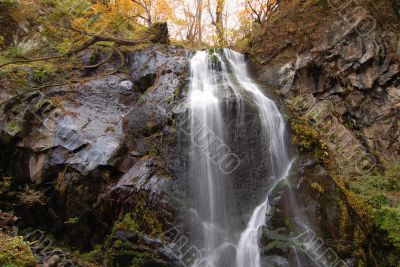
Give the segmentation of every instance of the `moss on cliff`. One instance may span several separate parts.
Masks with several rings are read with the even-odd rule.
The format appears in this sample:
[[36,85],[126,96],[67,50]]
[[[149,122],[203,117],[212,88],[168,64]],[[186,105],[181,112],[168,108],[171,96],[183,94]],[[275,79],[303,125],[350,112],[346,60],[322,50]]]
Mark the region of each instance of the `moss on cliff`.
[[292,143],[298,147],[300,151],[308,155],[314,159],[322,163],[327,162],[329,156],[326,144],[322,140],[318,131],[308,122],[306,118],[299,116],[291,119],[291,127],[293,136],[292,137]]
[[373,216],[374,220],[380,231],[387,236],[387,241],[392,244],[397,248],[400,249],[400,197],[398,193],[400,188],[400,165],[393,165],[388,167],[386,171],[375,171],[375,173],[361,176],[350,182],[350,189],[356,193],[357,195],[368,203],[368,208]]

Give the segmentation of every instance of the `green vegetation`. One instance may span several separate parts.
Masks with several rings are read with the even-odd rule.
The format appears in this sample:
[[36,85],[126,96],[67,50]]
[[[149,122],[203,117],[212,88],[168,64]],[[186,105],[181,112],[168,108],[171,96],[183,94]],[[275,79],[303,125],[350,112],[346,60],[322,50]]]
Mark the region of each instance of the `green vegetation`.
[[17,133],[22,130],[22,128],[20,124],[20,122],[16,121],[12,121],[8,123],[7,122],[6,129],[9,131],[13,133]]
[[9,236],[0,232],[0,266],[17,267],[36,267],[36,262],[35,258],[30,249],[28,244],[24,241],[22,237],[17,236],[15,237]]
[[107,253],[106,257],[105,266],[119,266],[142,267],[146,260],[154,258],[154,254],[149,251],[139,251],[135,250],[131,243],[127,241],[117,240],[113,245],[111,250]]
[[117,221],[114,225],[113,229],[113,233],[118,230],[126,230],[130,231],[134,233],[137,233],[139,229],[139,227],[135,220],[133,218],[131,213],[126,213],[121,220]]
[[[144,260],[154,258],[153,252],[147,250],[139,245],[141,240],[141,236],[140,227],[134,218],[134,214],[130,213],[126,213],[123,217],[114,224],[111,235],[107,239],[105,243],[106,249],[104,258],[104,262],[105,266],[117,266],[115,265],[137,267],[143,266]],[[124,240],[118,239],[114,241],[114,237],[117,230],[129,231],[138,235],[138,240],[134,243]],[[96,258],[101,250],[98,246],[93,251],[87,254],[83,256],[88,260]],[[147,222],[146,218],[141,220],[144,222]]]
[[321,162],[327,162],[329,154],[328,153],[327,146],[321,139],[318,131],[308,122],[306,118],[302,117],[298,117],[291,120],[291,126],[293,133],[292,141],[294,145],[298,146],[301,152],[303,152],[309,155],[313,158]]
[[154,121],[150,121],[146,123],[146,130],[148,134],[150,134],[156,131],[158,126]]
[[350,218],[347,205],[346,204],[344,200],[340,199],[338,199],[337,202],[340,212],[340,216],[339,227],[340,233],[344,234],[348,232],[348,229]]
[[18,6],[19,5],[19,1],[17,0],[0,0],[0,8],[14,8]]
[[86,262],[97,262],[101,261],[102,257],[102,249],[101,245],[95,245],[91,251],[89,252],[78,255],[80,259],[81,259]]
[[13,177],[3,176],[0,180],[0,195],[5,193],[9,191],[12,183]]
[[310,184],[311,188],[312,188],[320,193],[324,193],[325,191],[325,190],[322,186],[322,185],[317,182],[311,182]]
[[38,68],[34,70],[32,79],[36,82],[38,83],[42,83],[47,82],[56,71],[56,68],[53,66],[49,64],[44,64],[46,65],[42,65]]
[[400,189],[400,165],[394,165],[388,167],[386,171],[382,172],[376,171],[371,174],[362,176],[350,182],[350,189],[367,202],[374,217],[375,222],[379,229],[381,231],[387,235],[388,242],[400,249],[400,196],[398,192]]
[[63,223],[71,225],[78,223],[79,219],[79,217],[72,217],[74,218],[69,218]]

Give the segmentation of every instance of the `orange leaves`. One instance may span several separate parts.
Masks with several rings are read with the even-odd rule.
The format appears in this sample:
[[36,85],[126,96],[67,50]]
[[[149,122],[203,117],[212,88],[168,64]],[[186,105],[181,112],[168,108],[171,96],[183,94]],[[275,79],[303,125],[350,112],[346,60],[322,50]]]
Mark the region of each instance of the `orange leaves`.
[[158,21],[164,21],[173,20],[175,17],[174,11],[170,3],[170,1],[162,0],[160,0],[156,2],[155,7],[155,13],[156,13],[154,17],[157,18]]
[[128,27],[130,29],[135,28],[135,23],[136,25],[141,11],[139,6],[131,0],[115,0],[108,3],[107,5],[100,2],[96,2],[90,5],[90,7],[84,12],[83,16],[75,18],[72,22],[75,27],[79,28],[92,33],[100,33],[105,31],[109,31],[117,33],[120,35],[126,35]]

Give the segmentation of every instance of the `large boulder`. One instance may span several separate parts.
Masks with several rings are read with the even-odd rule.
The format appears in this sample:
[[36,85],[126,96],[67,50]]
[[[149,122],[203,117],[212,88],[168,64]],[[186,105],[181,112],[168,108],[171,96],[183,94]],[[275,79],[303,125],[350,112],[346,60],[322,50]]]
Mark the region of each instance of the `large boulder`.
[[[141,237],[132,244],[130,254],[135,255],[145,251],[160,251],[151,260],[160,262],[159,266],[167,266],[165,262],[172,259],[164,250],[163,241],[157,239],[170,225],[171,215],[175,208],[167,201],[167,192],[181,169],[174,115],[174,108],[181,100],[188,82],[188,67],[187,50],[173,46],[154,45],[143,49],[124,53],[130,71],[102,77],[100,69],[83,74],[89,77],[82,82],[69,85],[49,88],[41,93],[37,92],[27,94],[19,101],[11,101],[2,107],[0,118],[1,174],[13,177],[8,192],[3,193],[6,200],[1,208],[8,209],[5,203],[15,202],[14,210],[21,219],[20,227],[38,227],[46,229],[68,245],[89,249],[96,243],[103,243],[105,249],[109,249],[109,261],[113,262],[113,257],[122,257],[112,252],[116,245],[121,243],[127,229],[122,227],[112,232],[113,225],[122,221],[127,213],[137,226],[136,233]],[[120,62],[112,61],[105,68],[115,67]],[[103,240],[110,234],[107,243]]]

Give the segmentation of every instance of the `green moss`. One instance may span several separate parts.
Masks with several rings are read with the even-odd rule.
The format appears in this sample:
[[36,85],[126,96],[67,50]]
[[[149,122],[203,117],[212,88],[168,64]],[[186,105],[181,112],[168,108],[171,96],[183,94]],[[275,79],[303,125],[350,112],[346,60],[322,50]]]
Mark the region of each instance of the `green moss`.
[[175,91],[174,92],[174,99],[179,99],[181,96],[183,92],[187,92],[188,90],[187,83],[182,79],[178,85]]
[[78,256],[84,261],[91,262],[98,262],[102,257],[102,247],[99,245],[95,245],[91,251],[86,253],[84,253]]
[[358,197],[362,199],[368,204],[368,208],[374,219],[375,223],[379,229],[387,238],[388,242],[400,250],[400,199],[398,195],[398,192],[400,188],[400,165],[389,165],[385,171],[376,171],[370,174],[359,177],[350,182],[350,188]]
[[0,8],[14,8],[19,7],[17,6],[21,3],[17,0],[0,0]]
[[376,222],[380,230],[387,234],[387,237],[390,242],[391,243],[398,248],[400,248],[400,205],[394,208],[388,206],[384,206],[376,212]]
[[293,133],[292,139],[292,143],[298,147],[302,152],[308,154],[313,158],[321,162],[327,162],[329,154],[327,149],[327,145],[323,142],[318,131],[314,127],[310,125],[306,118],[299,117],[291,120],[291,126]]
[[346,235],[348,231],[348,227],[350,220],[350,218],[346,203],[341,199],[340,198],[337,202],[340,210],[340,215],[339,228],[341,235]]
[[35,82],[39,83],[43,83],[49,80],[53,75],[56,71],[55,67],[51,65],[43,65],[38,68],[34,70],[32,78]]
[[7,177],[3,176],[0,180],[0,195],[5,193],[9,191],[10,190],[13,179],[13,177]]
[[114,225],[113,229],[113,233],[118,230],[127,230],[135,233],[138,232],[139,228],[139,227],[135,220],[134,219],[132,214],[128,213],[126,213],[121,220],[117,221]]
[[400,165],[392,165],[388,167],[384,173],[385,178],[386,182],[386,187],[388,190],[395,191],[400,191]]
[[149,251],[139,251],[135,250],[136,248],[128,241],[121,240],[117,240],[113,245],[113,249],[114,255],[128,255],[132,256],[132,267],[138,267],[143,265],[145,259],[148,259],[154,257],[153,253]]
[[114,44],[114,42],[108,41],[101,41],[96,44],[99,45],[107,47],[112,47]]
[[154,210],[150,210],[148,207],[147,203],[148,201],[148,197],[147,193],[143,192],[140,196],[136,204],[135,213],[138,218],[141,218],[140,222],[140,227],[148,234],[153,237],[155,237],[160,236],[163,231],[162,229],[162,225],[157,217],[157,216]]
[[99,53],[95,53],[91,55],[89,59],[89,64],[92,65],[97,63],[100,59],[100,55]]
[[130,67],[128,66],[122,66],[119,70],[120,73],[124,73],[128,74],[130,71]]
[[68,218],[64,223],[66,224],[73,225],[77,223],[78,223],[79,219],[79,217],[74,217],[72,218]]
[[153,121],[150,121],[146,123],[146,130],[148,133],[152,133],[157,129],[158,125]]
[[[113,229],[111,234],[106,241],[106,247],[108,247],[105,254],[104,261],[104,266],[114,266],[118,265],[122,266],[141,267],[144,263],[146,259],[150,259],[156,256],[150,251],[144,250],[139,246],[128,241],[119,239],[113,242],[112,238],[117,230],[125,230],[130,231],[139,235],[139,241],[140,239],[141,233],[139,230],[140,225],[135,221],[133,213],[126,213],[123,217],[114,224]],[[97,249],[84,256],[88,260],[92,258],[101,253],[101,249],[97,247]],[[149,222],[148,217],[145,216],[140,220],[147,224]]]
[[360,266],[365,266],[365,262],[367,262],[367,259],[366,254],[362,246],[365,242],[367,240],[361,228],[357,225],[356,226],[354,230],[354,253],[356,257],[358,257],[359,261],[358,263],[363,265]]
[[373,225],[373,217],[371,213],[370,208],[368,204],[365,200],[355,193],[347,188],[344,182],[344,180],[336,177],[333,177],[334,180],[336,184],[340,189],[340,190],[345,196],[345,202],[352,208],[368,227]]
[[214,65],[218,64],[219,60],[216,54],[215,53],[211,53],[210,56],[210,58],[213,65],[214,63]]
[[12,237],[4,234],[0,232],[0,266],[9,266],[28,267],[32,267],[36,266],[36,262],[35,258],[30,249],[28,244],[24,241],[22,237],[16,236],[18,237]]
[[22,130],[22,126],[21,126],[20,122],[16,121],[12,121],[8,123],[7,123],[6,127],[7,131],[14,133],[17,133],[21,131]]
[[317,182],[311,182],[310,184],[311,188],[317,191],[322,194],[323,192],[324,194],[325,190],[322,186],[322,185]]

